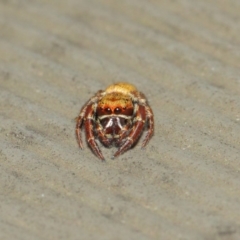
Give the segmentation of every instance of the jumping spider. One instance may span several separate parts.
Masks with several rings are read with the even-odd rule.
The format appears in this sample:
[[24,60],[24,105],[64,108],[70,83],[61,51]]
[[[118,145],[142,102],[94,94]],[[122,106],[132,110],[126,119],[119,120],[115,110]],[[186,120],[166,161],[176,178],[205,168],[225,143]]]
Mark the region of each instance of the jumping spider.
[[100,149],[96,142],[97,137],[103,145],[107,147],[114,145],[119,148],[113,157],[116,157],[123,153],[133,146],[137,142],[146,126],[147,132],[145,139],[143,140],[142,147],[146,146],[153,134],[154,126],[153,112],[147,102],[147,100],[143,93],[139,92],[134,85],[126,83],[117,83],[112,85],[111,85],[104,91],[100,90],[83,106],[77,119],[76,128],[76,135],[79,146],[82,150],[83,146],[81,135],[81,127],[84,125],[87,141],[92,150],[97,157],[104,160],[104,158]]

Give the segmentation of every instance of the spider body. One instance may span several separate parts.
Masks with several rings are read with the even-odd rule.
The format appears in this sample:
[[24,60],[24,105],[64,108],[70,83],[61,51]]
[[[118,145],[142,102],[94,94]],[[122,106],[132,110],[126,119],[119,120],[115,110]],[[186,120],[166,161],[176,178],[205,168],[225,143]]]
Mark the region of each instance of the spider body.
[[142,145],[142,148],[146,146],[153,134],[154,124],[152,111],[143,93],[139,92],[133,85],[126,83],[118,83],[111,85],[104,91],[99,91],[83,106],[77,119],[76,128],[76,135],[80,148],[83,148],[81,136],[81,129],[84,124],[87,142],[92,150],[100,159],[105,160],[95,140],[97,137],[103,145],[107,147],[114,146],[118,147],[117,152],[113,155],[116,157],[123,153],[133,146],[137,142],[145,127],[147,127],[147,133]]

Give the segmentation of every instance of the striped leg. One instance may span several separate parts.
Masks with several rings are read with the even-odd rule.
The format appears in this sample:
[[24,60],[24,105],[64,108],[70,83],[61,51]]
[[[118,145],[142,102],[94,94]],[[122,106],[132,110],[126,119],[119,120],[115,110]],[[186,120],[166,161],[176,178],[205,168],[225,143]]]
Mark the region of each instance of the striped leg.
[[104,146],[109,147],[111,146],[112,142],[110,139],[108,139],[104,133],[102,128],[98,122],[97,124],[97,128],[96,126],[97,132],[97,134],[99,139]]
[[133,144],[137,141],[141,134],[145,123],[146,115],[146,111],[144,106],[140,105],[138,110],[137,113],[133,129],[131,131],[125,141],[114,155],[114,157],[116,157],[128,150]]
[[81,129],[84,121],[85,121],[87,109],[92,108],[92,106],[94,103],[94,98],[91,98],[83,107],[80,112],[79,116],[77,117],[76,124],[76,135],[78,144],[81,149],[83,149],[83,145],[81,133]]
[[96,156],[100,158],[102,160],[104,160],[104,158],[100,149],[95,140],[94,134],[94,130],[93,127],[95,123],[94,122],[93,115],[94,109],[92,105],[91,105],[87,107],[86,112],[86,117],[84,125],[85,126],[86,138],[89,145],[92,150]]
[[152,109],[148,106],[144,107],[146,108],[147,119],[148,127],[147,133],[144,140],[143,139],[142,148],[144,148],[146,146],[153,135],[154,131],[154,122]]
[[87,106],[85,107],[84,107],[79,116],[77,119],[76,124],[76,130],[75,128],[76,133],[77,141],[79,145],[80,148],[83,149],[83,145],[81,135],[81,128],[83,123],[84,117],[86,110]]
[[125,130],[122,134],[119,135],[121,136],[116,142],[116,147],[117,147],[121,146],[123,141],[125,140],[123,139],[126,139],[129,134],[130,131],[129,130]]
[[146,136],[143,141],[142,146],[143,149],[146,146],[153,135],[154,131],[154,121],[153,114],[152,110],[148,104],[145,95],[142,93],[140,92],[135,95],[136,99],[135,99],[140,105],[144,106],[146,113],[146,121],[148,125],[147,126],[148,128]]
[[97,92],[95,96],[90,99],[83,107],[81,110],[79,115],[76,120],[76,130],[75,128],[76,136],[80,149],[81,147],[82,150],[83,146],[81,135],[81,129],[83,124],[84,124],[86,135],[87,140],[89,145],[93,151],[100,159],[104,160],[104,158],[96,142],[95,142],[93,130],[94,123],[94,119],[93,119],[95,112],[96,105],[99,98],[104,93],[101,90]]

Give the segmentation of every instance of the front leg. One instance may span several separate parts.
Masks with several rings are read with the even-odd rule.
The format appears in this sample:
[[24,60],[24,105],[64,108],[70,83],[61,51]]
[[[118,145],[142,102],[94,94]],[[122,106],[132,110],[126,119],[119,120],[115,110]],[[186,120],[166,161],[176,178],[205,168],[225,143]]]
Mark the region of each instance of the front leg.
[[80,148],[83,149],[83,144],[81,136],[81,128],[85,119],[85,118],[87,114],[87,109],[97,102],[99,98],[102,94],[103,92],[104,91],[100,90],[86,103],[84,105],[81,110],[79,115],[76,119],[76,127],[75,131],[77,140],[78,143]]
[[145,107],[140,105],[137,111],[137,113],[134,121],[135,121],[132,129],[129,134],[129,135],[121,146],[118,150],[114,155],[114,157],[116,157],[128,150],[128,149],[134,145],[140,136],[143,130],[145,124],[146,114]]
[[105,160],[100,149],[99,148],[98,144],[96,143],[93,133],[92,126],[92,122],[88,120],[88,121],[85,122],[86,134],[87,141],[90,147],[96,156],[102,160]]
[[107,138],[105,134],[104,135],[104,131],[99,122],[97,122],[96,127],[96,132],[97,136],[102,144],[106,147],[111,147],[112,143],[112,139]]
[[144,94],[140,92],[136,94],[135,95],[136,99],[134,100],[139,104],[145,108],[146,116],[147,129],[147,133],[144,139],[142,144],[142,148],[144,148],[146,146],[153,135],[154,131],[154,121],[153,112],[151,108],[148,104],[148,102]]
[[93,128],[95,123],[94,114],[96,106],[92,106],[92,105],[88,107],[87,106],[86,113],[85,126],[86,138],[89,145],[92,150],[96,156],[100,158],[102,160],[104,160],[104,158],[100,149],[95,140],[94,132],[94,128]]
[[154,131],[154,122],[152,109],[148,106],[144,107],[146,108],[147,120],[148,126],[147,126],[148,128],[147,133],[144,140],[142,144],[142,148],[144,148],[146,146],[153,135]]

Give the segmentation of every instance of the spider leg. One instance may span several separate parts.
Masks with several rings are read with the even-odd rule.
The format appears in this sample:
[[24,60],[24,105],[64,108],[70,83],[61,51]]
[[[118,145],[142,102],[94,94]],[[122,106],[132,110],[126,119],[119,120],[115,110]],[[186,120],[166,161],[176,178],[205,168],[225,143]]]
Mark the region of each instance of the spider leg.
[[144,140],[143,139],[142,148],[144,148],[146,146],[153,135],[154,131],[154,122],[152,109],[147,105],[145,107],[147,116],[145,117],[147,117],[148,127],[147,133]]
[[83,149],[83,145],[81,135],[81,128],[83,123],[86,110],[87,106],[85,106],[81,111],[79,116],[77,117],[76,122],[76,129],[75,129],[77,141],[79,145],[80,148]]
[[120,132],[120,136],[116,142],[116,147],[117,147],[121,146],[124,140],[124,138],[125,140],[131,131],[130,129],[131,129],[132,124],[128,124],[125,128],[121,134]]
[[[83,106],[80,112],[78,117],[76,119],[76,135],[78,144],[81,149],[83,149],[83,144],[81,134],[81,130],[83,123],[85,123],[84,126],[86,127],[87,125],[88,130],[86,129],[86,136],[87,134],[93,123],[94,107],[94,106],[97,102],[99,98],[103,93],[104,92],[100,90]],[[98,146],[94,149],[98,149],[98,151],[95,150],[94,152],[99,158],[103,159],[103,157],[100,151],[98,147]],[[91,120],[85,121],[90,117],[93,119]],[[99,154],[98,154],[95,152],[100,152]],[[90,143],[88,144],[91,146],[92,146]],[[90,134],[93,135],[93,133]],[[91,131],[93,131],[92,129]],[[94,147],[94,144],[93,145]]]
[[86,117],[84,125],[85,126],[86,138],[89,145],[92,150],[96,156],[100,158],[102,160],[104,160],[104,158],[100,149],[95,140],[93,127],[94,123],[94,117],[93,119],[94,111],[94,107],[91,105],[87,107],[86,112]]
[[141,134],[145,124],[146,115],[146,111],[145,106],[139,105],[138,112],[137,110],[136,117],[133,129],[130,131],[129,135],[126,139],[125,141],[114,155],[114,157],[116,157],[123,153],[131,147],[137,141]]
[[143,106],[144,106],[146,112],[146,116],[147,128],[148,128],[147,133],[144,139],[142,144],[142,148],[144,148],[146,146],[153,135],[154,131],[154,121],[152,109],[150,107],[147,102],[147,100],[144,94],[140,92],[134,97],[137,97],[138,101],[139,104]]
[[108,139],[104,133],[102,128],[100,124],[99,123],[98,121],[96,128],[97,132],[97,134],[99,139],[103,144],[104,146],[109,147],[110,147],[112,143],[110,139]]

